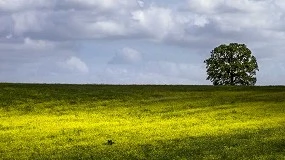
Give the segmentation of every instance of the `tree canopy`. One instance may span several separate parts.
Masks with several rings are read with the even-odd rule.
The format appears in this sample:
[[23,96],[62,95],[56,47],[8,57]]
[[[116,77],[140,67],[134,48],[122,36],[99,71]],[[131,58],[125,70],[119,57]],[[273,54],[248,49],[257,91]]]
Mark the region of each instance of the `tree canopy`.
[[205,60],[207,72],[208,75],[207,80],[210,80],[215,85],[255,85],[256,81],[257,81],[256,76],[256,71],[259,71],[258,66],[256,59],[252,54],[250,48],[249,50],[245,44],[231,43],[229,45],[223,44],[215,48],[211,52],[211,57]]

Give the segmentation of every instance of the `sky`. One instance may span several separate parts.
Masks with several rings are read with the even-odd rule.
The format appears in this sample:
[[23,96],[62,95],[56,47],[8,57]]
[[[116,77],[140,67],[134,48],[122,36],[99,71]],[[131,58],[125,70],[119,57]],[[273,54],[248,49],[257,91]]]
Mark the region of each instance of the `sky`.
[[246,44],[256,58],[259,66],[259,72],[257,72],[257,85],[285,85],[285,0],[280,0],[0,0],[0,82],[45,83],[116,84],[166,84],[205,85],[212,84],[206,80],[206,67],[203,61],[210,56],[210,51],[221,44],[236,43]]

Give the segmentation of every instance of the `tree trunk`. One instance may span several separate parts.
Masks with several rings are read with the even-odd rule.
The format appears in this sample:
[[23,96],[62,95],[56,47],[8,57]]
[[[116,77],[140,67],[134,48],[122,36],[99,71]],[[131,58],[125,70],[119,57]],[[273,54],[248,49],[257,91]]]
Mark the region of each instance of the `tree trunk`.
[[234,76],[232,72],[232,71],[231,69],[230,78],[230,83],[231,85],[235,85],[234,82]]

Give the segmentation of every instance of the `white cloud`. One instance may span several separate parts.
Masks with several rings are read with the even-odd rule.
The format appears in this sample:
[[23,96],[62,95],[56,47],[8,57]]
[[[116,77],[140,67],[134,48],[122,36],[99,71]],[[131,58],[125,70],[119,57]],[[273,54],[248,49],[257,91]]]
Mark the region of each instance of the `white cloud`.
[[194,25],[199,27],[203,27],[210,22],[209,21],[205,16],[198,15],[194,15],[193,22]]
[[284,12],[277,3],[281,3],[276,0],[265,0],[261,1],[253,0],[240,0],[236,1],[214,0],[216,1],[208,0],[188,0],[189,9],[193,12],[203,15],[215,22],[218,26],[227,31],[240,31],[247,28],[264,29],[272,29],[280,25],[280,21]]
[[259,12],[264,11],[265,7],[268,6],[266,7],[270,6],[270,1],[266,0],[261,1],[255,0],[240,0],[232,1],[222,0],[218,0],[212,1],[214,0],[188,0],[188,4],[191,10],[193,10],[197,12],[197,13],[208,14],[220,14],[227,13],[242,12],[247,13],[251,12],[251,13],[255,12]]
[[140,0],[137,0],[138,5],[142,8],[143,8],[145,4],[144,1]]
[[28,10],[38,8],[36,9],[50,8],[54,5],[54,1],[50,0],[0,0],[0,11],[15,11]]
[[15,54],[22,55],[24,54],[28,56],[26,57],[31,57],[27,55],[35,56],[36,54],[40,55],[44,55],[40,53],[55,52],[57,52],[64,43],[57,43],[52,41],[44,40],[38,40],[27,37],[22,39],[18,39],[14,40],[14,36],[10,34],[8,35],[7,35],[3,41],[8,41],[4,43],[0,43],[0,52],[2,51],[6,51],[1,53],[0,54],[4,55],[9,56],[12,54]]
[[98,38],[102,38],[110,36],[121,36],[126,35],[126,28],[121,24],[117,22],[111,21],[99,21],[94,23],[89,26],[86,27],[88,32],[94,33],[94,37]]
[[45,22],[45,14],[44,12],[36,11],[29,11],[25,12],[21,12],[12,14],[11,16],[14,22],[14,34],[20,35],[26,32],[38,32],[42,31],[43,27],[43,25]]
[[128,47],[125,47],[116,54],[109,63],[112,64],[134,64],[138,63],[142,61],[142,54],[136,50]]
[[139,29],[143,32],[160,40],[164,38],[168,35],[176,31],[177,24],[175,22],[173,15],[172,10],[165,8],[163,8],[152,6],[150,8],[143,10],[139,10],[132,12],[132,16],[133,20],[137,23],[134,23],[134,27],[138,28]]
[[194,10],[195,12],[202,13],[215,13],[216,10],[220,4],[223,4],[221,3],[225,1],[223,0],[214,0],[216,1],[208,0],[188,0],[188,4],[191,10]]
[[39,9],[37,10],[48,9],[56,8],[59,9],[82,9],[82,8],[86,9],[91,8],[89,9],[95,8],[100,10],[101,11],[105,11],[110,10],[114,11],[118,9],[125,8],[131,8],[137,6],[137,4],[136,0],[103,0],[105,1],[99,0],[0,0],[0,10],[7,11],[15,12],[16,11],[21,11]]
[[58,0],[59,3],[62,3],[62,5],[69,6],[74,6],[88,8],[96,8],[100,10],[109,10],[114,11],[123,8],[131,8],[137,6],[136,0],[119,0],[121,1],[115,0],[103,0],[105,1],[99,0],[64,0],[63,2],[59,2],[62,0]]
[[34,40],[28,37],[24,39],[23,49],[24,48],[36,50],[50,50],[55,48],[55,44],[52,42],[47,41],[43,40]]
[[55,0],[51,1],[45,0],[20,0],[14,1],[0,0],[2,10],[8,9],[12,11],[0,17],[1,24],[5,24],[5,27],[0,28],[0,35],[2,30],[6,32],[8,30],[17,36],[29,36],[33,35],[33,38],[42,39],[52,39],[60,40],[73,39],[77,40],[88,39],[115,38],[145,38],[161,42],[170,41],[168,40],[179,42],[184,41],[191,44],[189,40],[197,32],[195,27],[202,28],[210,26],[217,32],[239,32],[245,29],[255,29],[262,36],[267,37],[267,30],[284,31],[284,11],[282,8],[282,1],[278,0],[271,1],[267,0],[262,1],[242,0],[238,1],[210,0],[188,0],[188,10],[181,11],[174,8],[162,7],[154,4],[145,6],[143,1],[139,0],[108,0],[104,1],[94,0]]
[[87,65],[80,59],[77,57],[73,56],[71,57],[67,60],[66,61],[64,64],[64,68],[65,67],[73,71],[79,71],[81,73],[88,73],[89,71],[89,69]]
[[[179,12],[170,8],[156,6],[155,4],[148,6],[144,6],[144,1],[130,0],[124,0],[120,1],[114,0],[98,1],[82,0],[56,0],[47,2],[43,0],[41,2],[27,1],[27,5],[23,0],[17,0],[19,1],[18,5],[13,6],[13,4],[7,1],[3,2],[2,8],[15,8],[10,13],[6,14],[2,24],[10,24],[4,28],[6,33],[8,29],[11,34],[20,37],[31,36],[37,39],[60,40],[72,39],[76,40],[89,39],[114,38],[145,38],[157,41],[162,41],[166,39],[183,39],[185,35],[185,30],[192,24],[201,27],[208,23],[207,17],[199,15]],[[22,8],[22,10],[16,10],[16,8]],[[11,19],[9,23],[7,19]]]
[[11,34],[10,34],[6,35],[7,40],[8,39],[10,39],[14,36]]

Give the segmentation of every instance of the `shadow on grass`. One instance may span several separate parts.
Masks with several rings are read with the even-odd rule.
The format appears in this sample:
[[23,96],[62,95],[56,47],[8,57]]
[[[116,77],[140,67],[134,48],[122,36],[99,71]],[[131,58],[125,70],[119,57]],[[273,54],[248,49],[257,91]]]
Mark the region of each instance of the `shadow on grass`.
[[68,148],[62,148],[48,153],[40,154],[33,154],[28,158],[39,159],[46,159],[50,158],[61,159],[159,159],[163,160],[172,159],[235,159],[285,159],[285,144],[284,131],[284,127],[277,128],[267,129],[256,131],[249,131],[241,132],[236,134],[219,136],[190,137],[178,139],[154,141],[148,144],[134,144],[133,142],[121,144],[119,142],[112,146],[102,145],[96,145],[90,146],[78,145]]
[[[156,159],[224,159],[285,159],[285,139],[281,137],[282,133],[279,133],[280,137],[279,138],[265,139],[270,137],[273,131],[268,131],[264,130],[257,133],[243,133],[232,135],[219,136],[215,137],[209,136],[196,138],[192,137],[167,141],[160,141],[157,145],[153,146],[146,145],[142,145],[141,147],[145,154],[146,159],[157,156],[153,150],[159,150],[163,152],[159,157],[156,157]],[[146,151],[145,148],[149,148]]]

